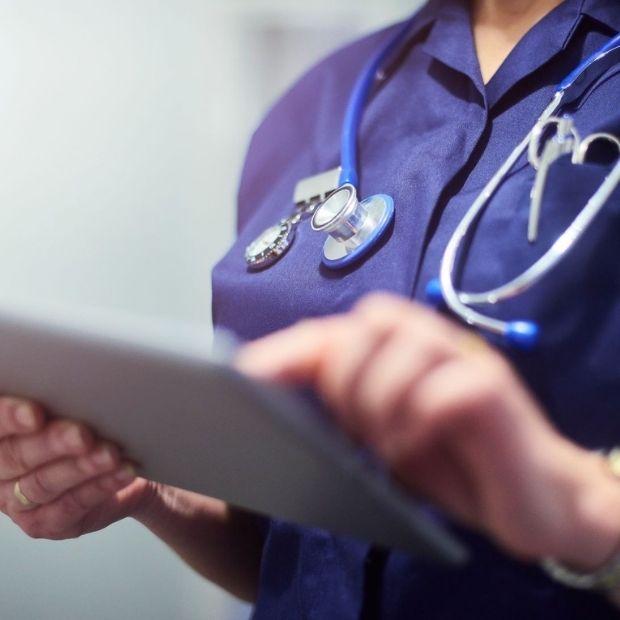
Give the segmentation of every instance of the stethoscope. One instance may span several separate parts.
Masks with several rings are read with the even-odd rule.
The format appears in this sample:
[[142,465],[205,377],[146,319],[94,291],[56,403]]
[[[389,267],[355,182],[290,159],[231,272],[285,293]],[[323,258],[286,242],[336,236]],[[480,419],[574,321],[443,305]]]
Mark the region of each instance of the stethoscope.
[[[561,107],[577,101],[597,78],[620,60],[620,33],[568,74],[556,88],[552,99],[533,127],[502,164],[467,211],[447,244],[440,266],[440,277],[427,285],[427,297],[432,303],[445,305],[468,325],[503,336],[506,343],[522,349],[531,349],[539,341],[540,331],[536,322],[524,320],[504,321],[489,317],[470,307],[497,303],[526,291],[555,267],[580,239],[620,182],[620,140],[608,133],[594,134],[581,140],[570,118],[557,116]],[[618,148],[619,156],[617,162],[577,216],[543,256],[517,277],[494,289],[481,292],[458,291],[454,284],[454,272],[461,248],[469,238],[471,229],[489,203],[499,186],[526,150],[530,164],[537,170],[531,197],[528,237],[531,243],[536,239],[546,175],[551,164],[561,156],[570,154],[574,164],[584,163],[591,144],[599,140],[610,142]],[[322,263],[329,269],[340,269],[358,260],[376,246],[394,218],[394,200],[384,193],[358,200],[357,139],[364,108],[372,88],[377,81],[386,78],[382,68],[407,39],[413,20],[409,20],[370,60],[356,82],[347,105],[341,137],[341,164],[336,188],[322,184],[322,191],[299,202],[292,216],[269,228],[247,247],[245,257],[249,268],[257,270],[270,266],[286,253],[293,242],[295,227],[306,217],[311,216],[311,228],[328,234],[323,247]]]
[[[532,349],[540,339],[540,328],[536,322],[524,320],[504,321],[486,316],[468,306],[492,305],[525,292],[552,270],[581,238],[620,182],[620,157],[592,196],[568,227],[542,256],[523,272],[508,282],[493,289],[476,293],[456,290],[453,276],[460,249],[467,240],[472,226],[477,220],[504,179],[524,152],[528,149],[530,163],[538,170],[532,191],[528,227],[528,239],[534,242],[537,232],[537,225],[546,174],[551,163],[563,154],[571,154],[573,163],[579,164],[585,162],[590,146],[600,140],[612,143],[620,151],[620,142],[615,136],[605,133],[592,134],[582,141],[569,118],[555,116],[562,105],[575,102],[593,82],[618,61],[620,49],[620,35],[617,35],[568,75],[556,88],[551,102],[543,112],[532,129],[508,157],[483,189],[457,226],[445,249],[441,262],[439,281],[431,281],[427,288],[427,296],[436,302],[442,301],[467,324],[502,336],[507,344],[523,349]],[[545,144],[543,155],[539,155],[543,135],[549,125],[556,125],[557,131],[553,140]]]

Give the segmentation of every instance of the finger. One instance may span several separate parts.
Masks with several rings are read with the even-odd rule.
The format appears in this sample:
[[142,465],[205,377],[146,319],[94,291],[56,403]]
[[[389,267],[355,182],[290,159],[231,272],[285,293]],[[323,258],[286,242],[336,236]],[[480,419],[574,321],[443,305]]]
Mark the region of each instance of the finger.
[[49,423],[41,432],[22,436],[17,435],[8,437],[0,441],[0,480],[9,480],[17,478],[45,464],[62,457],[83,455],[92,447],[94,440],[91,431],[81,424],[61,420]]
[[[68,458],[56,461],[25,476],[19,480],[20,489],[24,496],[32,503],[40,505],[49,503],[56,499],[69,490],[82,484],[92,478],[97,477],[118,467],[120,460],[119,450],[114,446],[106,443],[101,443],[92,452],[87,455],[76,458]],[[31,509],[17,500],[11,489],[6,489],[6,493],[10,494],[8,504],[15,513]],[[7,486],[11,485],[10,481]]]
[[[314,386],[325,402],[330,406],[333,413],[340,423],[354,438],[359,436],[358,430],[355,425],[355,417],[351,409],[351,390],[364,366],[372,357],[375,350],[386,336],[385,331],[376,329],[365,329],[367,327],[359,317],[352,315],[347,315],[347,322],[334,329],[327,346],[321,358],[317,363],[316,374]],[[386,331],[391,326],[385,326]]]
[[291,383],[313,382],[316,378],[321,363],[330,344],[330,339],[338,328],[344,324],[343,314],[334,317],[301,321],[293,326],[270,335],[244,346],[237,355],[235,365],[237,369],[256,378]]
[[0,399],[0,439],[13,435],[24,434],[34,432],[43,426],[45,419],[45,415],[41,406],[34,402],[10,396],[2,396]]
[[[372,364],[377,355],[384,345],[409,317],[412,304],[405,299],[384,293],[374,293],[365,297],[355,305],[352,311],[343,316],[343,327],[330,338],[329,350],[325,354],[325,362],[321,366],[319,385],[323,394],[332,405],[338,409],[352,414],[357,408],[359,403],[354,397],[367,367]],[[370,390],[376,398],[377,392],[371,387]]]
[[[384,457],[401,477],[422,488],[441,503],[462,516],[467,513],[472,521],[480,521],[482,513],[488,518],[496,507],[515,507],[518,501],[532,493],[531,480],[536,478],[534,463],[538,462],[550,444],[547,439],[553,431],[534,402],[505,365],[491,356],[478,356],[456,359],[436,369],[413,389],[408,405],[407,426],[399,436],[395,436],[390,445],[381,448]],[[442,445],[453,458],[455,466],[444,468],[445,477],[434,490],[426,484],[423,457],[435,454]],[[468,492],[460,495],[449,482],[461,483],[463,474],[467,479]],[[504,511],[500,517],[505,520],[508,516]]]
[[[296,383],[314,381],[336,332],[351,321],[351,313],[322,318],[306,320],[246,345],[239,351],[234,364],[239,370],[259,379]],[[441,320],[449,326],[449,322],[439,318],[426,309],[403,298],[387,294],[375,294],[367,296],[355,306],[354,313],[359,313],[374,321],[377,327],[381,328],[400,320],[408,313],[414,312],[414,317],[423,317],[434,325]]]
[[350,392],[350,396],[356,416],[357,422],[366,436],[376,439],[384,432],[389,432],[390,422],[403,410],[400,406],[406,395],[418,381],[440,364],[445,362],[456,354],[456,350],[449,338],[424,329],[424,326],[409,322],[405,322],[389,336],[375,352],[364,368]]
[[408,458],[409,454],[430,449],[442,441],[453,445],[458,449],[469,443],[472,437],[494,443],[492,431],[500,423],[507,429],[515,420],[506,414],[510,379],[503,366],[491,363],[485,358],[479,356],[471,359],[458,357],[438,366],[411,388],[403,403],[404,415],[399,433],[390,439],[388,446],[382,446],[383,450],[391,454],[390,458],[396,461]]
[[131,464],[125,463],[117,470],[89,481],[67,492],[54,501],[29,512],[19,514],[16,519],[18,523],[26,533],[38,538],[59,539],[80,536],[83,532],[83,523],[90,514],[120,491],[129,485],[136,477],[135,470]]
[[362,298],[354,307],[355,311],[363,315],[368,321],[376,324],[391,323],[397,322],[401,323],[406,321],[432,333],[444,333],[455,337],[462,329],[452,321],[423,305],[404,297],[385,293],[372,293]]

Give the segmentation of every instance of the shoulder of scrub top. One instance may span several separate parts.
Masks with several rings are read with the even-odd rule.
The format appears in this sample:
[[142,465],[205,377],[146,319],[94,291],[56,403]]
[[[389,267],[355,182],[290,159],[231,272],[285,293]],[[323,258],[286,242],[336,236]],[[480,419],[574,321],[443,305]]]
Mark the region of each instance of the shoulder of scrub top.
[[[306,154],[312,150],[312,160],[320,167],[306,170],[300,177],[318,173],[338,165],[340,134],[344,110],[353,85],[369,58],[400,26],[402,22],[367,35],[341,47],[318,62],[299,78],[269,110],[251,137],[240,181],[237,205],[237,231],[241,231],[257,205],[281,178],[293,158],[303,150]],[[292,198],[294,187],[294,181],[289,189]],[[329,136],[328,143],[319,136]],[[321,169],[322,162],[330,162]]]

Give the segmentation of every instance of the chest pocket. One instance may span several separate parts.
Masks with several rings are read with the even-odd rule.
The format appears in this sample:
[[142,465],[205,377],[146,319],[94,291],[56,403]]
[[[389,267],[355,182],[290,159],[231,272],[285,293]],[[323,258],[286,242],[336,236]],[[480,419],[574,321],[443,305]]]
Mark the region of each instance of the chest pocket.
[[[507,352],[561,429],[587,445],[602,447],[609,438],[620,438],[620,416],[610,413],[620,408],[620,382],[615,361],[620,340],[620,188],[616,189],[576,244],[555,267],[527,292],[493,306],[482,306],[483,313],[507,320],[535,320],[541,328],[541,343],[537,350],[528,355],[512,351]],[[484,291],[508,282],[533,264],[556,240],[571,223],[608,174],[611,167],[591,164],[575,165],[565,156],[551,167],[544,195],[538,241],[533,244],[528,243],[526,235],[530,200],[529,196],[535,173],[530,167],[507,179],[497,192],[479,223],[463,261],[459,288],[469,291]]]
[[[554,163],[550,169],[543,198],[539,235],[535,243],[527,242],[527,231],[530,203],[530,194],[536,172],[529,166],[516,172],[505,180],[488,206],[476,229],[465,257],[460,288],[479,291],[496,287],[512,279],[535,263],[571,224],[603,181],[610,170],[609,166],[589,164],[574,165],[567,155]],[[597,297],[604,289],[613,294],[612,280],[617,281],[620,264],[618,253],[620,238],[620,191],[616,189],[583,235],[558,265],[527,293],[500,306],[521,305],[527,301],[530,310],[539,315],[558,310],[558,304],[565,310],[570,304],[569,298],[576,298],[574,290],[591,290],[591,280],[597,281],[599,273],[606,273],[604,288],[598,289]]]

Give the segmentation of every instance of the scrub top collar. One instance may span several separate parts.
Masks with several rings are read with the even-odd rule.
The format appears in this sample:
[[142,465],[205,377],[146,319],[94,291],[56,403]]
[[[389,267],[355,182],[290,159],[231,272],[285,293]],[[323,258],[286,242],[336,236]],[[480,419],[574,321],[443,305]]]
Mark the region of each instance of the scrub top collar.
[[[484,86],[481,76],[473,39],[467,0],[431,0],[420,12],[416,28],[417,32],[430,25],[430,31],[421,47],[425,53],[451,69],[468,77],[486,108],[491,109],[509,92],[564,50],[572,38],[583,16],[591,17],[617,32],[620,30],[620,3],[607,0],[565,0],[542,19],[521,39],[489,82]],[[553,71],[543,77],[554,87],[564,76],[556,76]]]
[[428,12],[433,14],[433,25],[428,36],[422,46],[422,50],[436,60],[455,71],[465,75],[471,80],[478,91],[484,99],[484,87],[475,50],[471,28],[469,10],[465,1],[457,0],[432,0],[427,6]]

